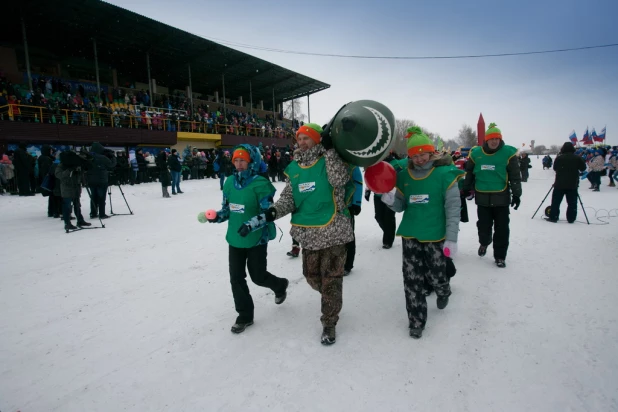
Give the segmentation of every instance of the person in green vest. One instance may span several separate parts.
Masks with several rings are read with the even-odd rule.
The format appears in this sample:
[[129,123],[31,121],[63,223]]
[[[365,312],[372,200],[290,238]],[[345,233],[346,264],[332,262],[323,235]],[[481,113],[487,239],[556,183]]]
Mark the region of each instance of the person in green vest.
[[436,154],[433,142],[416,126],[407,129],[408,168],[398,172],[395,190],[382,195],[382,201],[394,211],[404,213],[396,235],[402,237],[404,287],[409,324],[409,333],[412,338],[419,339],[425,327],[427,318],[427,308],[426,297],[429,286],[436,292],[438,309],[444,309],[447,305],[451,294],[449,274],[447,270],[447,258],[453,258],[456,253],[460,218],[460,196],[458,182],[463,176],[464,172],[455,167],[449,155]]
[[521,202],[522,191],[521,178],[517,149],[504,143],[501,131],[495,124],[491,122],[485,136],[485,143],[470,150],[469,158],[466,164],[466,177],[464,183],[464,193],[468,198],[474,190],[478,219],[477,223],[479,242],[478,255],[482,257],[486,255],[487,247],[493,242],[493,252],[496,265],[503,269],[506,265],[505,261],[509,244],[509,205],[517,210]]
[[[289,283],[288,279],[276,277],[267,270],[267,251],[268,241],[274,239],[276,235],[275,225],[266,221],[258,216],[271,208],[276,190],[268,180],[258,175],[261,156],[256,147],[246,144],[241,144],[234,150],[232,160],[235,170],[224,182],[222,209],[216,212],[216,216],[206,217],[210,223],[220,223],[229,221],[226,237],[229,247],[229,262],[230,280],[235,306],[238,316],[231,329],[232,333],[240,333],[253,324],[254,318],[254,304],[247,285],[245,267],[248,271],[252,281],[257,285],[271,289],[275,295],[275,303],[280,304],[285,301]],[[199,220],[203,221],[204,217],[200,214]]]
[[311,287],[321,293],[321,322],[323,327],[321,344],[330,345],[336,342],[336,327],[342,306],[342,290],[344,266],[346,258],[346,244],[352,241],[354,237],[346,196],[350,188],[350,169],[333,148],[332,140],[329,130],[324,131],[318,124],[309,123],[300,127],[295,135],[299,147],[294,154],[294,159],[284,171],[287,178],[285,187],[276,203],[263,216],[266,221],[271,222],[292,213],[290,235],[301,243],[303,274]]

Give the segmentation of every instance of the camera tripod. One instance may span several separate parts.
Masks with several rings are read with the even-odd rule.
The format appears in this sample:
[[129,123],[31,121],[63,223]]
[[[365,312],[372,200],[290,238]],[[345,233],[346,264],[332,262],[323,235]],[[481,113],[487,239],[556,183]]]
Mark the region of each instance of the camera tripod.
[[[545,201],[554,188],[554,187],[553,183],[552,185],[544,198],[532,217],[533,220],[534,218]],[[587,224],[590,225],[583,203],[580,196],[579,197],[579,193],[577,193],[577,196],[578,200],[583,212],[586,219]],[[548,206],[545,210],[545,214],[548,218],[552,206]]]
[[121,194],[130,213],[114,213],[113,211],[112,198],[112,185],[108,186],[108,192],[110,208],[110,215],[114,216],[115,215],[133,215],[133,213],[130,207],[123,191],[120,185],[121,184],[116,184],[121,193]]

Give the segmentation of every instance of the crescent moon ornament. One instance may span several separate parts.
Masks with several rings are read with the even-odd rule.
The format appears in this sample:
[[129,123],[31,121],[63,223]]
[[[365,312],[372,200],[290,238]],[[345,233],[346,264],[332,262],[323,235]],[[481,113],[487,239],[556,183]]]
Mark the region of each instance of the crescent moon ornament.
[[[350,153],[355,156],[363,158],[373,157],[380,154],[386,150],[389,146],[391,135],[391,127],[385,116],[379,111],[367,106],[362,106],[372,113],[376,120],[378,125],[378,130],[374,141],[367,147],[361,150],[346,150]],[[385,137],[383,123],[386,127],[387,134]]]

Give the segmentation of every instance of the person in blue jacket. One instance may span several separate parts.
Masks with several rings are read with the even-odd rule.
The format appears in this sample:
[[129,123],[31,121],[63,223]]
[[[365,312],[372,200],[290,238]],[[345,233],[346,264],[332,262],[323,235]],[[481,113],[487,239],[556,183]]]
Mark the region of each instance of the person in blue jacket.
[[[352,181],[354,184],[354,192],[349,200],[348,209],[350,213],[352,228],[354,231],[355,225],[355,221],[354,216],[360,215],[363,193],[363,178],[359,167],[355,166],[352,170]],[[344,271],[343,276],[349,275],[353,267],[356,248],[355,239],[346,244],[347,257],[344,266]]]

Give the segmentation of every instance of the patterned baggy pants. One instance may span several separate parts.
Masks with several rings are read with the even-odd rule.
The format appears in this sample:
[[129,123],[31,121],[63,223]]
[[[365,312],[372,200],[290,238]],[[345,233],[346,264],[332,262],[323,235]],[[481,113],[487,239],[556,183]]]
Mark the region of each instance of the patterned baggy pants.
[[446,271],[446,258],[442,252],[443,242],[420,242],[415,239],[403,239],[403,272],[405,296],[410,328],[424,328],[427,320],[427,307],[424,284],[432,286],[437,296],[450,296],[451,292],[449,281]]
[[339,245],[320,250],[312,250],[302,249],[303,273],[309,285],[315,290],[321,293],[321,312],[322,310],[321,322],[324,327],[331,327],[336,326],[342,306],[342,289],[344,264],[346,259],[347,254],[345,245]]

